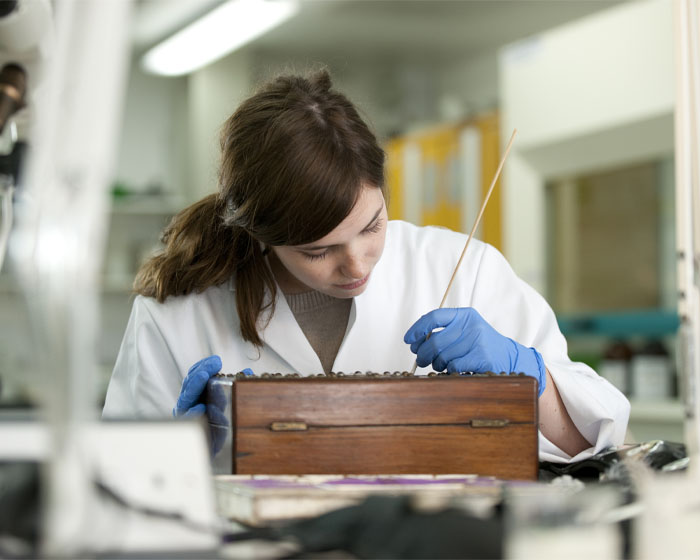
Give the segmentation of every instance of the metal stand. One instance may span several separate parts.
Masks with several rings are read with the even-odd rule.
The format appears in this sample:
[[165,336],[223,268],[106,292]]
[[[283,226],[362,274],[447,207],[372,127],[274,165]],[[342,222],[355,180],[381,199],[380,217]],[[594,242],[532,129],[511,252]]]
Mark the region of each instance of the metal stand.
[[678,254],[678,309],[681,322],[680,333],[680,370],[685,408],[685,438],[688,448],[688,455],[696,460],[700,457],[700,404],[698,392],[700,387],[700,149],[700,11],[696,0],[678,0],[674,5],[676,47],[676,110],[675,117],[676,207],[676,230]]

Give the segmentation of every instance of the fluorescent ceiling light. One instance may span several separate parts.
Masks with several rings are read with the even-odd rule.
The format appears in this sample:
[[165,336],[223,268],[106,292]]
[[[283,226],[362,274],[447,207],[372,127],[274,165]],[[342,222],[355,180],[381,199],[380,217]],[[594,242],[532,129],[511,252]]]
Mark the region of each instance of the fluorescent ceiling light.
[[187,74],[220,58],[267,32],[295,14],[299,9],[297,0],[229,0],[204,16],[148,51],[142,59],[142,66],[147,72],[168,76],[177,76]]

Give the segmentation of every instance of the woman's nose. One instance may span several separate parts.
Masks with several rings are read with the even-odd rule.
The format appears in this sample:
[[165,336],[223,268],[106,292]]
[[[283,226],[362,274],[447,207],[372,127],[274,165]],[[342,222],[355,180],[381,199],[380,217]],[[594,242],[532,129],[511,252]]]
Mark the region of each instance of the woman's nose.
[[341,266],[341,273],[347,278],[353,280],[359,280],[365,277],[368,273],[367,266],[362,257],[362,253],[357,251],[349,251],[345,256]]

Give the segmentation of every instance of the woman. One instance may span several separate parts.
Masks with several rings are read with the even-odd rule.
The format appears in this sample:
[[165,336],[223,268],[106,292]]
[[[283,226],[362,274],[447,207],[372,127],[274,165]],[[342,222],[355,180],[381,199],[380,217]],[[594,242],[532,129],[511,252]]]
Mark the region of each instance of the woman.
[[141,267],[135,284],[138,293],[106,397],[104,416],[166,416],[175,403],[175,415],[200,413],[205,406],[197,403],[208,378],[218,371],[298,372],[303,375],[332,371],[410,370],[416,357],[421,371],[524,372],[539,382],[540,459],[560,462],[593,454],[623,441],[630,405],[616,389],[583,364],[571,362],[552,310],[540,295],[518,278],[496,249],[473,240],[443,309],[434,310],[465,243],[465,236],[439,228],[420,228],[404,222],[388,222],[385,202],[384,153],[348,98],[333,90],[327,72],[310,77],[288,76],[277,78],[243,103],[224,125],[218,192],[182,211],[164,232],[165,250]]

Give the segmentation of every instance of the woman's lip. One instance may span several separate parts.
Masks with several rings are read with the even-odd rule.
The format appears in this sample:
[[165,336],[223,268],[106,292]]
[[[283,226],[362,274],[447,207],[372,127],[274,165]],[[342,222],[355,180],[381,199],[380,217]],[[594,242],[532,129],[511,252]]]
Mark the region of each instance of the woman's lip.
[[352,290],[360,287],[366,283],[369,277],[369,274],[362,279],[350,284],[340,285],[337,286],[340,288],[346,290]]

